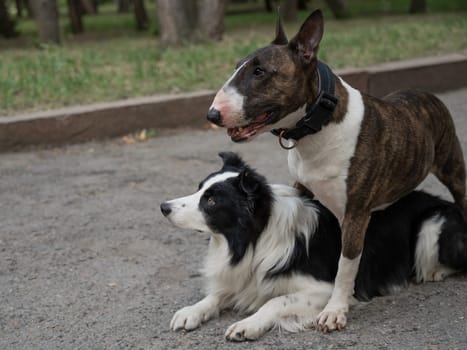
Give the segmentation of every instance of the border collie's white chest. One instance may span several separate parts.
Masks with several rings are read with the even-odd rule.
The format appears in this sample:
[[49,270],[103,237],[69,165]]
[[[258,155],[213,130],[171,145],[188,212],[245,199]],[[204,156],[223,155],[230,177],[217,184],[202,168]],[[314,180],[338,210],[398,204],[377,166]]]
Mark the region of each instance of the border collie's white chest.
[[344,216],[347,199],[347,178],[351,160],[355,152],[364,112],[363,100],[359,91],[354,89],[342,80],[341,81],[349,94],[347,112],[342,122],[329,124],[316,134],[308,136],[300,140],[296,148],[289,151],[288,158],[289,171],[297,180],[311,190],[320,201],[333,212],[340,222]]

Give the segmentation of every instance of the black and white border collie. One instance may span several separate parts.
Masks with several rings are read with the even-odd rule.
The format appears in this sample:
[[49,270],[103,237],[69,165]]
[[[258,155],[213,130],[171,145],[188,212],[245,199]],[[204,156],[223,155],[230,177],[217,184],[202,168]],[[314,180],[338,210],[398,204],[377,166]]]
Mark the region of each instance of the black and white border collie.
[[[252,169],[235,153],[219,153],[223,161],[222,170],[213,173],[200,183],[198,191],[191,195],[161,203],[162,213],[177,227],[208,232],[211,236],[203,271],[207,284],[207,296],[196,304],[180,309],[173,317],[170,326],[173,330],[193,330],[209,319],[217,316],[221,310],[228,308],[254,314],[228,327],[225,335],[227,339],[235,341],[254,340],[275,327],[294,332],[313,327],[318,314],[326,304],[332,292],[341,249],[341,233],[338,221],[325,207],[289,186],[268,184],[265,178]],[[386,294],[408,284],[412,278],[417,282],[438,281],[457,271],[467,271],[467,221],[460,209],[453,204],[423,192],[415,191],[383,210],[374,212],[368,229],[355,287],[352,303]]]

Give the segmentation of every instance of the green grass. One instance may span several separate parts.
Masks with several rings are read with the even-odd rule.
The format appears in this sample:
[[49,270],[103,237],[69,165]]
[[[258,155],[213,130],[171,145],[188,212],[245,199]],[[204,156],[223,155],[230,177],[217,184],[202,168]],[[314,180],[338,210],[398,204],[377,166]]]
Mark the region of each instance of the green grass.
[[[9,115],[36,110],[155,94],[218,88],[230,74],[239,59],[257,48],[268,44],[272,39],[274,16],[265,12],[226,17],[226,34],[223,41],[218,43],[204,43],[181,48],[164,48],[158,45],[157,37],[151,32],[138,33],[127,29],[133,25],[131,15],[104,15],[86,18],[85,26],[89,30],[81,36],[73,36],[66,31],[67,23],[62,23],[64,37],[63,46],[36,48],[33,23],[26,21],[20,22],[19,28],[24,35],[17,41],[0,40],[0,115]],[[326,28],[319,57],[335,68],[364,66],[394,60],[453,52],[467,48],[467,17],[465,13],[444,13],[412,16],[404,15],[359,18],[337,22],[326,15]],[[297,30],[306,13],[300,13],[298,21],[285,26],[290,36]]]

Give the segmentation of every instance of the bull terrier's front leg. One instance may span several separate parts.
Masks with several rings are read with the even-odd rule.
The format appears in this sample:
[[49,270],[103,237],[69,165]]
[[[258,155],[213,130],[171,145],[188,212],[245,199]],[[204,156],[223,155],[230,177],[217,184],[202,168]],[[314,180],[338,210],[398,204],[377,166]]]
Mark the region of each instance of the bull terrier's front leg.
[[369,221],[371,213],[370,211],[355,213],[346,213],[343,220],[342,226],[342,250],[340,258],[334,287],[332,295],[323,311],[319,314],[317,319],[318,327],[321,331],[326,332],[343,329],[347,322],[347,315],[349,307],[349,301],[354,292],[355,279],[358,271],[361,255],[363,248],[365,234]]

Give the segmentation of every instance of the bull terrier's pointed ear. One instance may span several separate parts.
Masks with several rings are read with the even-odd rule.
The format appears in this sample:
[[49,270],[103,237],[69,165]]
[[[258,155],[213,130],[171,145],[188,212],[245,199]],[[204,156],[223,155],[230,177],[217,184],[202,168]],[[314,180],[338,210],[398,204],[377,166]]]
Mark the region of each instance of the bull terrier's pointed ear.
[[277,10],[276,20],[275,37],[275,38],[271,43],[271,44],[276,45],[286,45],[288,44],[288,40],[282,25],[279,8]]
[[299,31],[289,43],[289,48],[299,55],[303,62],[308,63],[317,57],[320,42],[323,36],[324,24],[323,16],[321,10],[318,9],[311,13],[302,25]]

